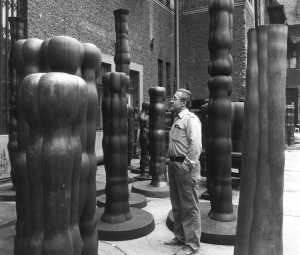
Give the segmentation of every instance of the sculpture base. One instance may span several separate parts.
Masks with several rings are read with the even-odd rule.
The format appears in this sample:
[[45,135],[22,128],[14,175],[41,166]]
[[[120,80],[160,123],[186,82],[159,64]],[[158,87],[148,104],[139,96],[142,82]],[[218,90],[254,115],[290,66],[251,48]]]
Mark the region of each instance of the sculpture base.
[[14,241],[16,233],[15,229],[15,225],[11,225],[13,226],[9,226],[2,229],[0,229],[0,239],[1,255],[10,255],[14,254]]
[[97,223],[98,239],[106,241],[117,241],[130,240],[142,237],[147,235],[151,233],[155,228],[155,224],[153,216],[149,212],[139,209],[130,207],[130,211],[132,215],[132,219],[128,221],[120,223],[107,223],[100,220],[101,217],[104,211],[104,208],[97,208],[96,211]]
[[105,194],[105,189],[106,183],[102,181],[96,181],[96,197],[98,197],[104,194]]
[[143,174],[145,175],[141,175],[134,177],[136,180],[141,181],[152,180],[152,176],[151,176],[147,174]]
[[6,183],[0,186],[0,201],[8,201],[6,202],[16,201],[16,193],[13,189],[12,191],[13,186],[12,183]]
[[166,198],[170,196],[170,193],[169,186],[162,187],[158,187],[150,185],[151,181],[141,181],[143,182],[138,182],[133,184],[131,192],[141,194],[147,197],[160,198]]
[[[129,201],[129,205],[130,207],[139,208],[143,208],[147,206],[147,200],[145,196],[135,193],[130,193]],[[100,208],[105,207],[106,201],[106,195],[104,194],[97,198],[97,206]]]
[[[10,255],[14,254],[14,241],[16,232],[15,231],[15,225],[7,227],[4,229],[0,229],[0,239],[1,255]],[[108,254],[120,255],[124,255],[124,252],[117,247],[110,244],[111,243],[99,242],[98,245],[98,253],[99,255]]]
[[[206,243],[218,245],[234,245],[236,233],[237,220],[230,222],[224,222],[216,221],[212,219],[208,216],[209,210],[210,212],[211,207],[209,202],[200,202],[201,220],[201,242]],[[174,226],[174,220],[172,210],[170,210],[168,216],[166,223],[167,227],[172,231]],[[233,205],[235,215],[237,215],[238,205]]]
[[0,218],[0,229],[10,226],[15,224],[17,216],[16,215],[16,208],[15,204],[11,204],[2,202],[0,202],[0,213],[1,217]]
[[[140,170],[140,166],[132,166],[131,171],[131,173],[136,174],[141,174]],[[144,174],[150,175],[149,174],[149,168],[147,171],[147,168],[144,172]]]
[[210,201],[210,197],[208,191],[209,190],[205,190],[199,197],[199,199],[201,199],[205,200]]

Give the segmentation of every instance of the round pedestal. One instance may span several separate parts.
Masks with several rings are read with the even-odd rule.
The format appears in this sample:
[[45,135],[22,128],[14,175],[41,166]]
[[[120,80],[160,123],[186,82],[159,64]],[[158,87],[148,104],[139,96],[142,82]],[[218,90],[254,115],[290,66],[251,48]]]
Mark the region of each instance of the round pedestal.
[[145,175],[139,175],[135,177],[134,178],[139,181],[141,181],[152,180],[152,176],[151,176],[147,174]]
[[104,208],[96,208],[97,226],[98,236],[99,240],[112,241],[117,241],[130,240],[142,237],[147,235],[153,231],[155,227],[154,217],[149,212],[139,209],[130,207],[130,211],[133,216],[131,220],[121,223],[110,223],[102,222],[100,219],[104,211]]
[[1,255],[10,255],[14,254],[14,248],[13,250],[14,245],[15,233],[16,235],[15,229],[15,225],[11,225],[13,226],[9,226],[2,229],[0,229],[0,239]]
[[[14,241],[16,232],[15,231],[15,226],[13,225],[0,230],[0,239],[1,255],[10,255],[14,254],[13,249],[14,251]],[[100,255],[107,254],[122,255],[125,253],[124,252],[114,245],[110,244],[111,243],[101,242],[101,240],[98,244],[98,254]]]
[[16,218],[16,211],[15,204],[11,204],[2,202],[0,202],[0,216],[1,214],[0,221],[0,229],[10,226],[15,224]]
[[161,187],[157,187],[150,185],[151,181],[141,181],[143,182],[138,182],[133,184],[131,192],[141,194],[147,197],[162,198],[166,198],[170,196],[170,193],[169,186]]
[[[131,173],[136,174],[140,174],[140,166],[132,166],[131,169]],[[145,174],[149,174],[149,170],[145,170],[144,172]]]
[[[220,245],[234,245],[236,233],[237,220],[230,222],[224,222],[216,221],[212,219],[208,216],[209,210],[210,212],[211,207],[209,202],[200,202],[201,220],[201,242],[206,243]],[[168,228],[173,231],[174,224],[174,220],[172,210],[170,210],[168,216],[166,223]],[[235,215],[237,215],[237,211],[238,207],[237,205],[233,205]]]
[[210,199],[209,195],[208,190],[205,190],[200,196],[199,198],[201,199],[210,201]]
[[[147,206],[147,200],[145,196],[135,193],[130,193],[129,202],[129,206],[132,207],[139,208],[143,208]],[[104,207],[105,207],[106,201],[106,195],[104,194],[97,198],[97,205],[99,208]]]
[[96,197],[98,197],[104,194],[105,194],[105,187],[106,183],[102,181],[96,181]]
[[6,183],[0,186],[0,201],[15,201],[16,199],[16,192],[12,190],[13,185],[11,184],[13,183]]

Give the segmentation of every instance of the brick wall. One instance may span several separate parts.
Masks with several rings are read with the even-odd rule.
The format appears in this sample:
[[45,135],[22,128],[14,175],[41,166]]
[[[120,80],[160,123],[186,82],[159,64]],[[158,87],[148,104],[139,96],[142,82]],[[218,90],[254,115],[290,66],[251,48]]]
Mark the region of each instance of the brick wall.
[[[208,11],[206,11],[188,15],[182,15],[180,18],[180,76],[182,88],[187,82],[196,99],[201,99],[208,98],[209,94],[207,86],[207,82],[209,77],[207,70],[210,58],[208,48],[209,22],[209,15]],[[233,83],[233,89],[231,99],[233,101],[237,101],[242,97],[244,97],[245,91],[246,52],[246,23],[245,6],[239,6],[234,8],[233,35],[232,55],[234,64],[232,73]],[[247,25],[249,25],[247,20]]]
[[[300,22],[300,11],[298,14],[297,9],[297,4],[298,0],[277,0],[280,4],[284,5],[285,12],[287,17],[288,24],[290,25],[295,24],[299,24]],[[299,17],[298,15],[299,13]]]
[[[158,2],[153,0],[147,1],[129,1],[115,0],[109,1],[87,0],[62,1],[48,0],[28,0],[28,32],[29,38],[33,37],[43,39],[58,35],[65,35],[73,37],[81,42],[87,42],[92,43],[101,49],[102,53],[109,55],[114,55],[115,31],[113,10],[124,8],[130,11],[128,19],[129,30],[129,43],[132,62],[143,65],[143,92],[144,98],[148,98],[148,89],[153,86],[157,86],[157,58],[163,59],[165,68],[165,62],[171,62],[171,79],[173,82],[174,76],[174,43],[173,39],[174,21],[174,15],[169,12],[167,7],[163,8]],[[154,48],[150,49],[150,39],[155,38]]]

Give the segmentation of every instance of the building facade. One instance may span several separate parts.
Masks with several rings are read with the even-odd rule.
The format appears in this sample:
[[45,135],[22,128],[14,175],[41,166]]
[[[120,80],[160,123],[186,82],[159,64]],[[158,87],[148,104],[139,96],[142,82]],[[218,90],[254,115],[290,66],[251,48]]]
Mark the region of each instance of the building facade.
[[[53,36],[62,35],[73,37],[82,43],[86,42],[95,44],[102,51],[102,59],[101,74],[97,81],[98,99],[97,134],[96,148],[97,154],[102,154],[102,120],[101,105],[103,93],[101,78],[105,72],[115,71],[114,57],[116,36],[115,31],[115,23],[113,11],[120,8],[129,10],[128,21],[129,30],[128,39],[131,57],[130,72],[130,87],[127,92],[129,105],[140,108],[144,99],[149,99],[148,91],[151,86],[165,86],[169,99],[173,89],[174,71],[174,0],[143,0],[135,1],[115,0],[107,1],[89,0],[83,1],[79,0],[69,1],[43,0],[5,0],[2,6],[2,32],[6,40],[2,45],[2,55],[1,90],[0,101],[2,109],[0,131],[0,161],[8,155],[6,147],[8,138],[9,102],[10,96],[8,63],[10,47],[10,27],[7,18],[21,16],[27,19],[26,33],[29,38],[38,38],[44,40]],[[24,14],[19,9],[23,10]]]
[[[210,20],[209,13],[209,0],[181,0],[180,9],[180,80],[183,87],[187,85],[194,95],[196,99],[208,99],[209,93],[207,83],[209,77],[208,68],[210,57],[208,47],[209,25]],[[234,0],[233,28],[233,43],[231,52],[233,59],[233,70],[232,74],[233,84],[233,88],[231,98],[232,101],[238,101],[245,96],[245,80],[247,56],[247,31],[254,26],[254,15],[253,2],[246,0]]]
[[[95,44],[101,51],[103,55],[103,63],[101,69],[101,74],[97,81],[98,99],[97,136],[97,154],[102,154],[102,124],[101,105],[103,90],[101,82],[101,78],[104,73],[115,70],[114,58],[115,48],[115,24],[113,11],[122,8],[129,10],[128,22],[129,30],[128,37],[131,57],[130,72],[130,87],[128,91],[128,99],[131,106],[140,108],[142,101],[149,98],[148,91],[151,86],[164,86],[167,92],[166,107],[174,91],[175,59],[174,35],[175,23],[174,0],[113,0],[109,1],[87,0],[58,1],[54,0],[3,0],[2,4],[1,19],[2,24],[1,29],[2,38],[0,45],[2,50],[1,59],[1,78],[0,101],[1,108],[0,139],[0,164],[7,156],[8,129],[10,92],[9,87],[9,71],[8,64],[10,48],[10,34],[8,17],[23,17],[27,19],[27,25],[25,31],[28,38],[38,38],[43,40],[58,35],[71,36],[81,42],[87,42]],[[179,0],[179,49],[180,87],[188,87],[192,92],[195,99],[207,99],[209,95],[207,84],[209,76],[207,71],[210,58],[208,48],[209,22],[209,0]],[[296,116],[295,120],[298,124],[300,109],[299,96],[300,82],[300,24],[300,0],[258,0],[256,16],[258,24],[276,23],[276,16],[270,16],[271,6],[284,6],[289,28],[289,35],[287,65],[287,103],[294,102],[296,107]],[[241,100],[245,94],[245,80],[247,57],[247,31],[255,25],[254,0],[234,0],[233,39],[232,51],[233,61],[233,88],[231,98],[232,102]]]

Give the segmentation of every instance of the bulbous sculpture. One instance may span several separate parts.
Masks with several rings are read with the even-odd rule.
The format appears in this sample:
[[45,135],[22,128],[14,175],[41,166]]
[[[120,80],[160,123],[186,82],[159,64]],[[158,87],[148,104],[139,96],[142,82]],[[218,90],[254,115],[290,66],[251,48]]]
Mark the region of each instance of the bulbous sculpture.
[[140,128],[140,134],[139,139],[141,151],[140,168],[140,177],[148,177],[148,174],[145,174],[145,170],[149,170],[149,140],[148,136],[149,130],[149,108],[150,104],[149,101],[144,101],[142,104],[142,109],[138,117]]
[[104,155],[104,162],[106,174],[106,188],[105,186],[106,199],[105,210],[101,217],[102,222],[115,223],[124,222],[130,220],[132,217],[129,206],[128,175],[128,165],[127,114],[126,86],[129,78],[123,73],[106,73],[103,77],[102,81],[104,85],[104,92],[102,105],[103,123],[103,137],[102,144]]
[[82,254],[91,255],[96,255],[98,252],[98,238],[96,226],[96,218],[95,214],[96,206],[96,201],[95,197],[96,189],[96,179],[97,163],[95,151],[96,129],[96,119],[98,99],[96,87],[96,82],[97,68],[102,59],[101,52],[95,45],[88,43],[83,44],[84,52],[83,62],[81,67],[82,77],[86,82],[88,87],[88,94],[87,113],[85,118],[82,123],[80,130],[80,135],[82,143],[83,152],[82,157],[83,161],[82,164],[80,180],[79,214],[80,220],[80,229],[83,245]]
[[153,176],[150,185],[157,187],[164,187],[168,186],[166,174],[166,165],[165,152],[166,148],[165,143],[165,107],[164,103],[165,99],[165,88],[161,87],[153,87],[149,89],[150,100],[149,115],[149,147],[150,153],[149,174]]
[[17,117],[16,106],[17,90],[18,84],[17,75],[13,65],[13,46],[16,41],[24,38],[24,31],[25,19],[17,17],[9,17],[8,19],[10,23],[11,44],[11,48],[9,62],[10,84],[10,98],[9,102],[10,104],[9,127],[9,141],[7,146],[9,154],[9,158],[11,163],[11,175],[13,187],[14,191],[16,187],[15,172],[14,174],[15,168],[15,163],[14,165],[15,156],[17,149]]
[[248,31],[248,47],[246,81],[245,113],[244,132],[242,154],[242,164],[241,187],[238,214],[237,231],[234,251],[234,255],[260,255],[283,254],[282,232],[283,218],[283,194],[285,150],[285,93],[286,71],[285,62],[287,51],[287,25],[264,25]]
[[63,73],[56,73],[45,74],[39,73],[29,75],[24,79],[21,92],[24,115],[29,126],[29,140],[26,157],[29,186],[30,230],[27,243],[20,254],[64,254],[77,255],[81,254],[81,239],[78,224],[78,199],[81,153],[81,145],[79,133],[79,127],[84,116],[87,103],[87,85],[81,78]]
[[209,5],[210,19],[209,49],[210,53],[209,73],[212,77],[208,81],[208,86],[210,94],[207,110],[208,114],[208,129],[206,143],[206,154],[208,192],[210,196],[211,208],[209,215],[212,219],[220,221],[234,221],[236,217],[233,212],[231,178],[231,152],[232,148],[231,139],[231,102],[230,97],[232,89],[232,79],[230,75],[232,70],[232,58],[230,53],[232,42],[232,24],[234,0],[211,0]]
[[42,40],[36,39],[30,39],[26,40],[20,40],[15,43],[13,47],[13,63],[19,78],[19,82],[17,90],[16,108],[17,116],[17,149],[14,162],[15,166],[16,194],[16,210],[17,214],[16,233],[14,248],[15,255],[22,254],[26,251],[27,241],[30,232],[29,213],[29,188],[26,161],[26,152],[28,144],[28,138],[29,130],[28,125],[24,117],[23,110],[21,105],[22,99],[21,90],[23,81],[26,76],[31,74],[40,72],[41,70],[40,56]]

